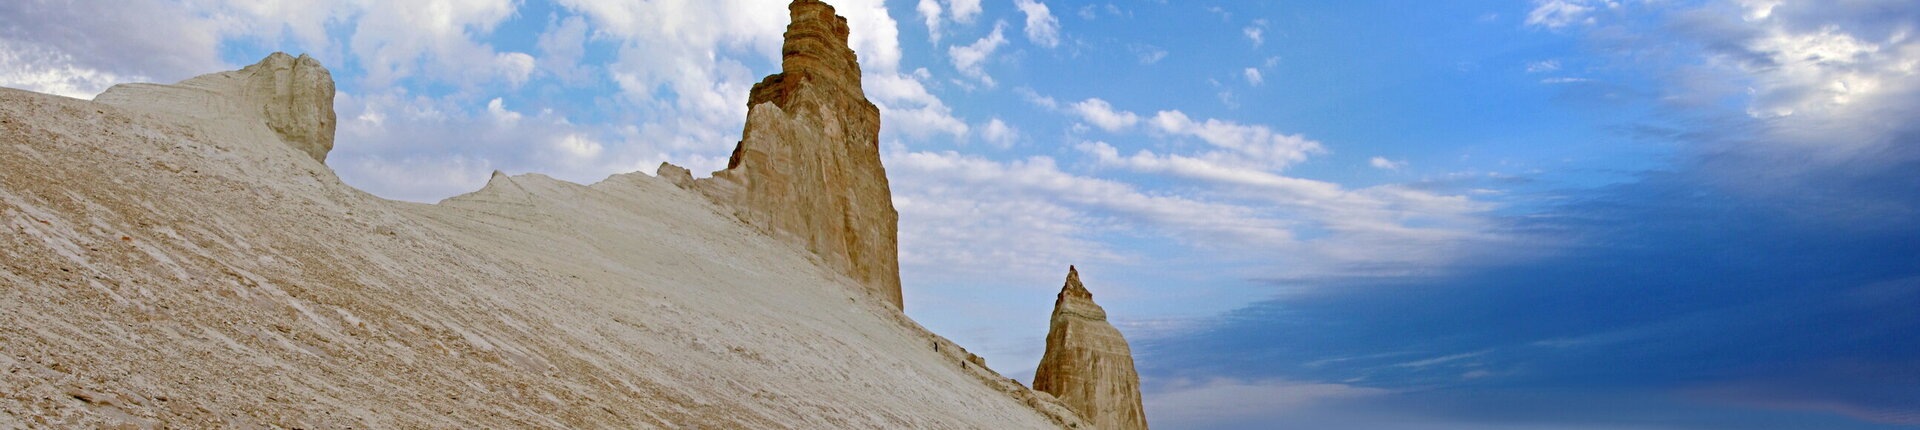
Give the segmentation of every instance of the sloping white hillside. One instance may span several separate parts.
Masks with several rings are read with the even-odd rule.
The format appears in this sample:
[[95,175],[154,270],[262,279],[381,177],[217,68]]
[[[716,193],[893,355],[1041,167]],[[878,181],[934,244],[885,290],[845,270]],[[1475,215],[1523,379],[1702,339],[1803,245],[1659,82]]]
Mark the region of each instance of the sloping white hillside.
[[968,362],[966,354],[877,301],[852,281],[811,261],[812,253],[747,227],[695,194],[649,175],[628,173],[587,187],[536,175],[496,176],[484,189],[434,205],[384,200],[344,185],[315,156],[281,142],[273,128],[246,115],[198,119],[141,107],[138,93],[113,105],[0,88],[0,379],[0,427],[108,426],[362,428],[1052,428],[1079,423],[1055,403]]

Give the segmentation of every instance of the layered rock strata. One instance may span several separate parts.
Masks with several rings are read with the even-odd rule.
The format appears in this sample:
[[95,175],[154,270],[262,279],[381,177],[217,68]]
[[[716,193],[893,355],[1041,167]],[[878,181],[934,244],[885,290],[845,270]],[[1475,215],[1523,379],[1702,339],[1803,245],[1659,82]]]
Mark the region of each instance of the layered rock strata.
[[335,85],[328,70],[316,60],[304,54],[296,58],[285,53],[275,52],[259,62],[239,70],[202,75],[171,85],[143,83],[118,84],[97,96],[94,101],[129,109],[184,116],[203,123],[261,123],[272,131],[280,141],[322,162],[333,145],[336,123],[333,107]]
[[1058,295],[1046,342],[1046,350],[1035,374],[1033,388],[1056,396],[1097,429],[1108,430],[1147,429],[1137,375],[1129,347],[1121,333],[1108,322],[1105,311],[1093,301],[1092,295],[1081,282],[1076,269],[1070,266],[1064,287]]
[[845,18],[836,15],[832,7],[817,0],[796,0],[789,5],[791,23],[784,36],[782,72],[769,76],[751,89],[747,124],[725,170],[715,172],[711,178],[692,180],[677,166],[662,165],[661,175],[707,195],[747,223],[795,241],[816,254],[824,263],[867,287],[873,295],[897,309],[902,307],[897,256],[897,216],[878,149],[879,109],[864,97],[856,55],[848,46],[849,27]]

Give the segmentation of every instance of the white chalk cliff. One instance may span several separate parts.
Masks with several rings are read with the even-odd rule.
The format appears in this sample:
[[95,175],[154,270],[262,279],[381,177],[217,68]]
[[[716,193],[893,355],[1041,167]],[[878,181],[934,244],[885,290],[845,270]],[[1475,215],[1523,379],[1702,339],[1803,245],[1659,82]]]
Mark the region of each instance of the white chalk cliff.
[[[766,210],[765,199],[720,200],[675,184],[694,181],[624,173],[587,186],[536,175],[495,176],[480,190],[431,205],[385,200],[344,185],[322,161],[333,144],[332,80],[315,60],[276,54],[253,66],[167,85],[120,85],[91,101],[0,88],[0,428],[939,428],[972,429],[1090,428],[1061,402],[990,371],[982,360],[901,315],[891,257],[892,208],[881,208],[884,175],[862,146],[847,146],[848,162],[873,161],[839,180],[849,193],[807,204],[827,217],[744,225],[741,211]],[[742,169],[787,169],[780,146],[783,137],[814,134],[864,145],[865,130],[831,129],[865,120],[822,119],[843,104],[783,105],[776,101],[753,110],[774,123],[743,142]],[[852,233],[798,240],[767,226],[851,227]],[[739,192],[775,187],[757,172]],[[801,0],[794,13],[832,16]]]

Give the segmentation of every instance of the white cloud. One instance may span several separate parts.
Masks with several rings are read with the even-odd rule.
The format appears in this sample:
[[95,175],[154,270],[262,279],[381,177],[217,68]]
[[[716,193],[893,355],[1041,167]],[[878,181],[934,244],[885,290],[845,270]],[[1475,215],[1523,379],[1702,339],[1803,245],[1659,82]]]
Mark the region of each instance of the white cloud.
[[982,12],[981,0],[947,0],[951,10],[955,21],[963,23],[970,23]]
[[1245,68],[1243,74],[1250,85],[1257,86],[1261,85],[1264,82],[1263,77],[1259,69],[1248,67],[1250,68]]
[[980,0],[944,0],[945,7],[942,0],[919,0],[916,5],[916,10],[921,16],[929,31],[929,40],[937,46],[943,36],[944,22],[949,18],[953,21],[964,24],[972,23],[981,11]]
[[585,20],[578,16],[571,16],[549,24],[549,29],[538,37],[536,45],[539,49],[540,55],[537,62],[540,72],[550,74],[564,83],[571,84],[584,84],[591,75],[591,68],[580,63],[585,56],[588,26]]
[[1025,32],[1029,40],[1037,45],[1051,48],[1059,45],[1060,41],[1058,20],[1052,15],[1048,6],[1036,0],[1015,0],[1016,7],[1025,14]]
[[1309,154],[1325,152],[1320,143],[1298,135],[1282,134],[1262,125],[1245,125],[1234,122],[1215,119],[1196,121],[1179,111],[1159,111],[1150,122],[1158,131],[1174,135],[1194,137],[1212,145],[1236,152],[1257,165],[1269,168],[1281,168],[1306,159]]
[[1071,175],[1060,170],[1052,158],[1040,156],[1004,163],[952,152],[913,152],[890,156],[886,160],[890,173],[899,171],[906,184],[896,188],[896,192],[911,195],[924,187],[944,189],[961,188],[981,200],[1008,200],[1039,199],[1069,208],[1086,217],[1119,217],[1116,221],[1143,228],[1146,232],[1198,243],[1281,244],[1292,242],[1292,234],[1281,221],[1263,218],[1255,208],[1210,202],[1173,195],[1149,194],[1128,183]]
[[986,61],[990,59],[995,51],[1007,43],[1003,33],[1005,23],[997,23],[990,35],[981,39],[970,45],[949,47],[949,55],[955,68],[963,75],[973,78],[990,87],[995,85],[994,80],[987,73],[984,68]]
[[1540,73],[1558,71],[1561,67],[1557,60],[1545,60],[1543,61],[1531,62],[1527,63],[1525,69],[1527,73]]
[[511,111],[505,108],[503,99],[499,98],[494,98],[489,101],[486,107],[488,113],[498,121],[509,124],[516,123],[525,116],[517,112]]
[[1061,104],[1055,99],[1051,97],[1041,95],[1029,88],[1025,87],[1014,89],[1023,99],[1036,106],[1051,110],[1058,110]]
[[517,5],[512,0],[476,0],[457,2],[397,2],[360,9],[348,43],[371,86],[382,86],[422,73],[443,81],[472,85],[488,79],[503,79],[509,82],[522,82],[531,69],[531,57],[521,53],[496,52],[491,46],[475,40],[474,35],[487,33],[512,15]]
[[[1133,112],[1117,109],[1103,99],[1093,98],[1063,106],[1049,98],[1035,94],[1025,94],[1028,100],[1044,107],[1062,106],[1063,111],[1108,132],[1125,131],[1144,121],[1149,124],[1153,132],[1179,137],[1190,137],[1227,151],[1236,159],[1234,163],[1264,169],[1279,169],[1306,159],[1309,155],[1326,151],[1320,143],[1301,136],[1279,133],[1266,126],[1241,124],[1236,122],[1216,119],[1194,120],[1181,111],[1171,110],[1157,112],[1153,117],[1145,118]],[[1224,155],[1213,159],[1217,161],[1226,160]]]
[[[1778,165],[1758,167],[1737,174],[1765,174],[1781,181],[1742,181],[1773,184],[1838,163],[1850,163],[1850,172],[1899,162],[1900,147],[1916,132],[1910,120],[1920,109],[1920,40],[1910,18],[1920,11],[1900,1],[1841,2],[1744,0],[1680,5],[1648,4],[1645,8],[1621,9],[1664,14],[1653,19],[1632,19],[1594,12],[1579,22],[1596,22],[1592,36],[1612,43],[1625,31],[1657,43],[1622,52],[1621,62],[1667,68],[1661,101],[1686,109],[1716,110],[1728,100],[1744,102],[1740,110],[1752,119],[1739,130],[1715,130],[1716,134],[1755,134],[1737,143],[1712,143],[1716,149]],[[1614,2],[1588,2],[1593,8],[1614,7]]]
[[584,135],[575,133],[561,136],[552,142],[552,146],[565,156],[584,160],[596,158],[604,149],[604,145]]
[[1008,125],[999,118],[992,118],[988,123],[981,127],[981,138],[986,142],[996,147],[1004,149],[1012,146],[1015,141],[1019,138],[1019,131]]
[[1121,131],[1132,127],[1140,122],[1141,118],[1135,113],[1115,109],[1106,100],[1094,98],[1071,104],[1066,108],[1072,113],[1078,115],[1081,119],[1109,132]]
[[139,80],[79,65],[77,59],[70,55],[38,46],[23,46],[15,41],[0,40],[0,86],[9,87],[88,100],[114,84]]
[[942,25],[944,9],[937,0],[919,0],[916,6],[916,11],[922,16],[924,24],[928,29],[930,41],[937,45],[942,37]]
[[1535,8],[1530,11],[1525,22],[1528,26],[1543,27],[1550,29],[1557,29],[1577,24],[1592,24],[1596,20],[1591,14],[1600,8],[1613,8],[1619,6],[1618,2],[1613,0],[1534,0]]
[[230,66],[220,59],[216,47],[223,34],[220,23],[171,2],[159,0],[126,0],[109,6],[90,2],[56,1],[0,1],[0,85],[88,99],[112,84],[133,80],[171,82]]
[[923,139],[935,134],[949,134],[957,137],[964,136],[969,130],[967,124],[954,116],[950,108],[926,89],[925,82],[932,75],[923,67],[909,74],[903,73],[880,74],[864,77],[863,83],[869,98],[880,108],[882,114],[883,134],[896,134]]
[[1252,42],[1253,46],[1257,48],[1263,45],[1265,28],[1268,26],[1268,21],[1264,19],[1257,19],[1253,21],[1253,25],[1243,28],[1243,35]]
[[1125,167],[1136,172],[1161,174],[1220,183],[1262,188],[1284,193],[1289,201],[1314,201],[1338,198],[1342,192],[1341,187],[1336,184],[1283,176],[1253,167],[1228,152],[1210,152],[1195,156],[1157,154],[1147,150],[1142,150],[1130,156],[1121,156],[1116,148],[1104,142],[1091,142],[1075,146],[1080,150],[1094,156],[1096,161],[1104,165]]
[[1195,139],[1208,145],[1194,151],[1163,153],[1142,149],[1126,153],[1106,142],[1083,142],[1072,146],[1098,166],[1195,181],[1201,188],[1184,188],[1175,195],[1188,200],[1231,201],[1255,218],[1269,220],[1290,233],[1305,228],[1328,234],[1309,240],[1268,240],[1260,243],[1227,246],[1238,251],[1234,258],[1287,255],[1291,265],[1266,265],[1273,272],[1262,276],[1390,276],[1427,270],[1456,258],[1460,249],[1507,240],[1491,231],[1491,223],[1481,215],[1493,206],[1462,196],[1439,195],[1398,185],[1386,185],[1350,190],[1333,183],[1286,176],[1278,172],[1324,150],[1320,143],[1298,135],[1279,133],[1267,127],[1216,119],[1196,120],[1179,111],[1161,111],[1149,118],[1115,108],[1100,98],[1064,104],[1028,90],[1018,91],[1031,102],[1112,132],[1127,131],[1144,122],[1149,136]]
[[1383,157],[1372,157],[1369,162],[1370,165],[1375,168],[1385,170],[1398,170],[1407,164],[1404,160],[1400,161],[1389,160]]

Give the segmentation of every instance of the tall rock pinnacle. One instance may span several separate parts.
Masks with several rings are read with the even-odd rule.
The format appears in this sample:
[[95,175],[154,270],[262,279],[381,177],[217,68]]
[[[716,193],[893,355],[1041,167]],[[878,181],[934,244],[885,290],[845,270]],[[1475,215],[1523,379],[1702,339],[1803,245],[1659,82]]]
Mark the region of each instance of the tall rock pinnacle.
[[1092,300],[1092,295],[1081,282],[1076,269],[1070,266],[1065,285],[1058,295],[1046,342],[1046,350],[1034,377],[1033,388],[1055,395],[1098,430],[1147,429],[1139,382],[1129,347],[1119,331],[1108,322],[1105,311]]
[[[902,307],[897,254],[897,215],[877,146],[881,119],[877,107],[864,97],[856,54],[848,46],[849,27],[845,18],[836,15],[832,7],[818,0],[795,0],[789,6],[791,21],[785,35],[781,73],[768,76],[751,90],[747,123],[740,142],[731,155],[727,168],[702,181],[678,180],[732,209],[741,220],[802,243],[827,264],[866,286],[873,293],[897,308]],[[662,177],[683,177],[676,167],[662,165]]]

